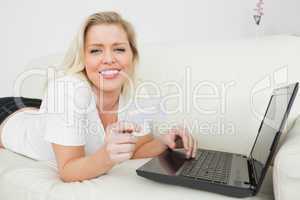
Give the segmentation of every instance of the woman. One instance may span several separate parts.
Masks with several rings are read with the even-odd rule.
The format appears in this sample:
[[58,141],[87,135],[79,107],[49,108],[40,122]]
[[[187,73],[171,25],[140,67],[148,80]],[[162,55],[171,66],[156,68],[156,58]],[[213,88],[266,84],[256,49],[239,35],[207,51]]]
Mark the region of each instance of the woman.
[[137,137],[132,133],[142,133],[148,130],[136,123],[124,120],[127,116],[126,112],[120,112],[128,98],[130,82],[135,79],[135,66],[138,60],[138,51],[134,31],[131,25],[115,12],[99,12],[88,17],[82,26],[65,57],[64,65],[67,69],[67,74],[49,82],[47,86],[47,92],[42,100],[21,97],[17,98],[8,97],[0,99],[1,110],[0,115],[0,146],[29,157],[39,160],[46,160],[51,159],[56,160],[60,177],[64,182],[79,181],[94,178],[107,172],[117,164],[130,159],[152,157],[158,155],[168,148],[177,148],[175,141],[180,138],[186,151],[187,158],[195,157],[198,142],[187,131],[179,128],[173,129],[157,137],[145,133],[144,136]]

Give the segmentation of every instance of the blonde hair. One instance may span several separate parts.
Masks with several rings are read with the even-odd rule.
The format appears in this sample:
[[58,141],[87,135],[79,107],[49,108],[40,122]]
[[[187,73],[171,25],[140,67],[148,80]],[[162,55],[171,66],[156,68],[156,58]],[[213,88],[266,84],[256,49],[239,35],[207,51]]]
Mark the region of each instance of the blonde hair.
[[[85,68],[84,57],[84,49],[86,33],[91,26],[103,24],[112,25],[117,25],[121,26],[127,35],[128,40],[133,54],[133,65],[129,75],[132,81],[133,85],[135,85],[136,79],[136,65],[139,59],[139,53],[137,47],[136,37],[134,29],[132,25],[127,21],[122,18],[118,13],[109,11],[107,12],[98,12],[91,15],[85,20],[76,36],[72,42],[65,56],[62,64],[67,74],[75,74],[82,78],[86,80],[90,83],[90,82],[86,74]],[[122,93],[125,94],[129,91],[129,81],[127,80],[124,84],[122,88]]]

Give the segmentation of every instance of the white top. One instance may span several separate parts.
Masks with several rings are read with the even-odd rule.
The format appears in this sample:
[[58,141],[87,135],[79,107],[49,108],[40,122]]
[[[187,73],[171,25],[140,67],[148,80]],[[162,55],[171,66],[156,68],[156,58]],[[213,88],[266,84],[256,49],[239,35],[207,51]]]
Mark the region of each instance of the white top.
[[[76,146],[85,145],[85,150],[87,155],[94,153],[104,143],[105,132],[97,111],[96,104],[96,98],[89,84],[85,81],[75,76],[68,75],[49,82],[47,87],[47,91],[43,98],[41,106],[38,111],[27,111],[19,112],[7,121],[6,132],[19,132],[23,129],[26,133],[22,139],[23,145],[17,144],[20,146],[24,146],[24,148],[19,150],[23,154],[38,160],[56,160],[50,143],[53,143],[68,146]],[[132,106],[129,99],[122,94],[119,99],[118,121],[122,120],[135,122],[142,126],[144,132],[150,132],[151,115],[136,110],[136,106]],[[146,107],[153,103],[153,100],[147,102]],[[140,104],[139,107],[146,108]]]

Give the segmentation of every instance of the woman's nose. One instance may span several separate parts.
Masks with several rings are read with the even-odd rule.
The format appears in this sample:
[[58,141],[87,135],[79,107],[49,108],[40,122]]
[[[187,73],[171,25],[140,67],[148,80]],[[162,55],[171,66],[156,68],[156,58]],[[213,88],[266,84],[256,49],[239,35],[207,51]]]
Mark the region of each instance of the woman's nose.
[[113,53],[110,51],[106,51],[105,53],[104,51],[103,62],[105,64],[111,64],[115,62],[115,59]]

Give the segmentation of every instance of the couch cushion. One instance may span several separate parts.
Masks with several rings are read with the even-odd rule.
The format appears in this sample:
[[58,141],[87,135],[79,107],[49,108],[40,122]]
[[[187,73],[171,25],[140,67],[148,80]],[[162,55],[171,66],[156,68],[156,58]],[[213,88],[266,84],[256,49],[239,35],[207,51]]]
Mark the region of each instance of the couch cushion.
[[[111,171],[104,175],[94,179],[80,182],[64,183],[58,177],[56,165],[52,162],[36,161],[0,148],[0,199],[15,200],[25,199],[36,200],[44,199],[51,200],[64,200],[68,199],[79,200],[97,200],[102,199],[117,200],[121,199],[142,200],[163,200],[167,199],[178,200],[186,199],[193,200],[198,200],[199,198],[203,200],[230,200],[237,199],[213,193],[176,186],[159,183],[137,176],[135,170],[150,159],[146,159],[130,160],[114,167]],[[260,193],[252,198],[244,198],[255,200],[271,200],[272,196]]]

